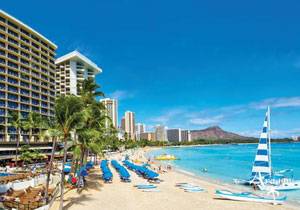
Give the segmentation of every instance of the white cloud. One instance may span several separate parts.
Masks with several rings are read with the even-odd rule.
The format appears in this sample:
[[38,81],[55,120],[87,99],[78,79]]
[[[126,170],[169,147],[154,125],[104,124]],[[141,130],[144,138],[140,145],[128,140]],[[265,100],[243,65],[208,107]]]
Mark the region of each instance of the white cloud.
[[285,131],[281,130],[272,130],[271,132],[271,136],[273,136],[277,138],[291,137],[294,136],[300,136],[300,128],[294,128],[296,129],[283,130]]
[[283,97],[279,98],[272,98],[266,99],[262,101],[250,104],[250,107],[252,107],[256,109],[264,109],[268,106],[272,106],[270,107],[275,108],[294,107],[300,107],[300,97]]
[[173,119],[173,118],[186,112],[187,111],[181,108],[177,108],[169,110],[168,111],[161,115],[153,118],[150,120],[156,123],[164,124],[165,125]]
[[244,131],[237,131],[236,133],[243,136],[252,137],[259,138],[260,136],[261,131],[257,130],[246,130]]
[[131,92],[124,90],[117,90],[109,94],[110,97],[114,99],[123,100],[131,98],[133,98],[135,94],[132,92]]
[[[256,113],[258,109],[266,109],[268,105],[273,109],[278,108],[300,107],[300,97],[296,96],[294,97],[288,97],[270,98],[255,102],[248,103],[239,105],[227,106],[217,108],[209,109],[196,109],[196,107],[176,107],[161,113],[160,115],[154,117],[147,120],[147,123],[153,125],[158,124],[162,124],[173,128],[180,127],[178,128],[191,129],[202,128],[214,125],[219,125],[232,126],[236,124],[235,128],[240,135],[248,136],[259,137],[261,130],[240,130],[244,126],[240,126],[236,123],[242,122],[243,125],[247,125],[247,121],[250,120],[253,124],[253,118],[258,117],[252,113]],[[300,131],[295,130],[291,130],[281,131],[273,130],[273,137],[283,137],[295,135],[300,135]]]
[[224,117],[223,115],[219,115],[210,117],[202,118],[193,118],[189,120],[190,123],[194,125],[201,125],[199,126],[208,125],[215,125],[219,124]]

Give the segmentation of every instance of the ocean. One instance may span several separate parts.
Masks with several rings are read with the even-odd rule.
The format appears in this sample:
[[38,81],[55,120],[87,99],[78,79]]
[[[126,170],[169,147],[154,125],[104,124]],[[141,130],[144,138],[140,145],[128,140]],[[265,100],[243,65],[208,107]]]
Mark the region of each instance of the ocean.
[[[233,179],[237,178],[241,179],[245,179],[249,178],[257,148],[257,144],[237,144],[235,145],[214,145],[204,146],[182,147],[167,147],[159,150],[155,150],[150,153],[149,156],[155,156],[161,154],[172,154],[179,158],[179,160],[169,161],[170,164],[180,169],[194,174],[195,175],[204,177],[228,184],[233,184]],[[272,143],[272,166],[274,171],[286,169],[293,169],[294,178],[300,180],[300,143]],[[292,191],[286,192],[289,200],[300,204],[300,190],[296,191]]]

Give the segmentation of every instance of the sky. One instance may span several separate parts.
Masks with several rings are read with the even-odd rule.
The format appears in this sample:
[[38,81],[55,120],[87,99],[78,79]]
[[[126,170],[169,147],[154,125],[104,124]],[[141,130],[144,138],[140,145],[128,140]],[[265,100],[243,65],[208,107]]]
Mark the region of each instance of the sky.
[[33,28],[58,45],[57,58],[75,49],[88,57],[103,69],[103,74],[97,75],[96,79],[105,95],[119,100],[119,119],[127,109],[136,113],[136,122],[145,123],[149,130],[158,124],[164,124],[170,128],[197,129],[218,125],[227,130],[250,136],[259,136],[267,106],[271,105],[272,136],[277,137],[288,137],[300,134],[300,1],[255,0],[249,1],[217,0],[187,0],[183,1],[175,0],[116,0],[112,1],[102,0],[91,0],[87,1],[77,0],[45,0],[41,1],[35,0],[1,0],[0,8]]

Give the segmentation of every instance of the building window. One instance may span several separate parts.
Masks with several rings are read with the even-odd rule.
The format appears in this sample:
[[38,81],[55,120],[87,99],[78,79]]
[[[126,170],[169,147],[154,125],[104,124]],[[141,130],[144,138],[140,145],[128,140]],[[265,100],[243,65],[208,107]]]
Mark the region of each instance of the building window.
[[8,105],[8,107],[13,109],[17,109],[18,108],[18,104],[15,102],[10,102],[9,100]]
[[31,45],[37,49],[39,49],[39,45],[38,45],[33,42],[30,44],[33,44]]
[[[27,103],[31,103],[30,102],[29,98],[21,96],[21,102]],[[22,90],[21,91],[22,93]]]
[[9,21],[7,21],[7,24],[12,27],[16,29],[18,29],[18,26],[15,24]]
[[7,98],[11,100],[17,101],[18,100],[18,96],[14,94],[8,93]]
[[10,86],[8,86],[8,91],[18,93],[18,88],[17,88],[13,86],[8,85]]
[[12,44],[18,45],[18,41],[15,40],[9,37],[8,36],[8,40],[10,43],[14,43]]
[[18,84],[18,80],[12,78],[8,78],[8,80],[7,81],[12,84]]
[[21,28],[21,30],[20,31],[24,34],[28,36],[30,36],[30,33],[25,30]]
[[18,65],[12,62],[8,61],[8,66],[13,68],[18,69]]
[[25,49],[29,51],[29,47],[25,45],[21,44],[21,48]]
[[30,94],[30,92],[28,90],[22,89],[20,91],[21,94],[29,96]]
[[18,49],[10,45],[8,45],[8,50],[10,50],[16,53],[20,52],[18,50]]
[[12,54],[8,53],[8,58],[13,59],[13,60],[18,61],[18,57]]
[[21,50],[21,55],[28,58],[30,57],[29,54],[22,51]]
[[18,34],[15,32],[9,29],[8,28],[8,33],[16,37],[18,37]]
[[29,39],[25,38],[26,37],[21,36],[21,40],[27,43],[30,43]]
[[0,17],[0,21],[4,23],[6,22],[6,19],[2,17]]

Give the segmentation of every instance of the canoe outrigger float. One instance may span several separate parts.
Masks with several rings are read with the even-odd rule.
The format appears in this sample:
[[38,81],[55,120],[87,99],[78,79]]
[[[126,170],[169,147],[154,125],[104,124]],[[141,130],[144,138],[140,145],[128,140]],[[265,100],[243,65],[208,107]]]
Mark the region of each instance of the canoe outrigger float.
[[239,201],[262,202],[260,203],[270,203],[275,205],[279,204],[283,204],[286,201],[287,197],[285,196],[280,196],[278,192],[276,191],[271,191],[267,193],[269,194],[262,196],[264,195],[258,195],[248,192],[235,193],[227,190],[216,190],[216,196],[220,198],[225,199]]
[[162,154],[163,155],[159,155],[155,157],[155,160],[177,160],[179,159],[175,156],[174,155]]

